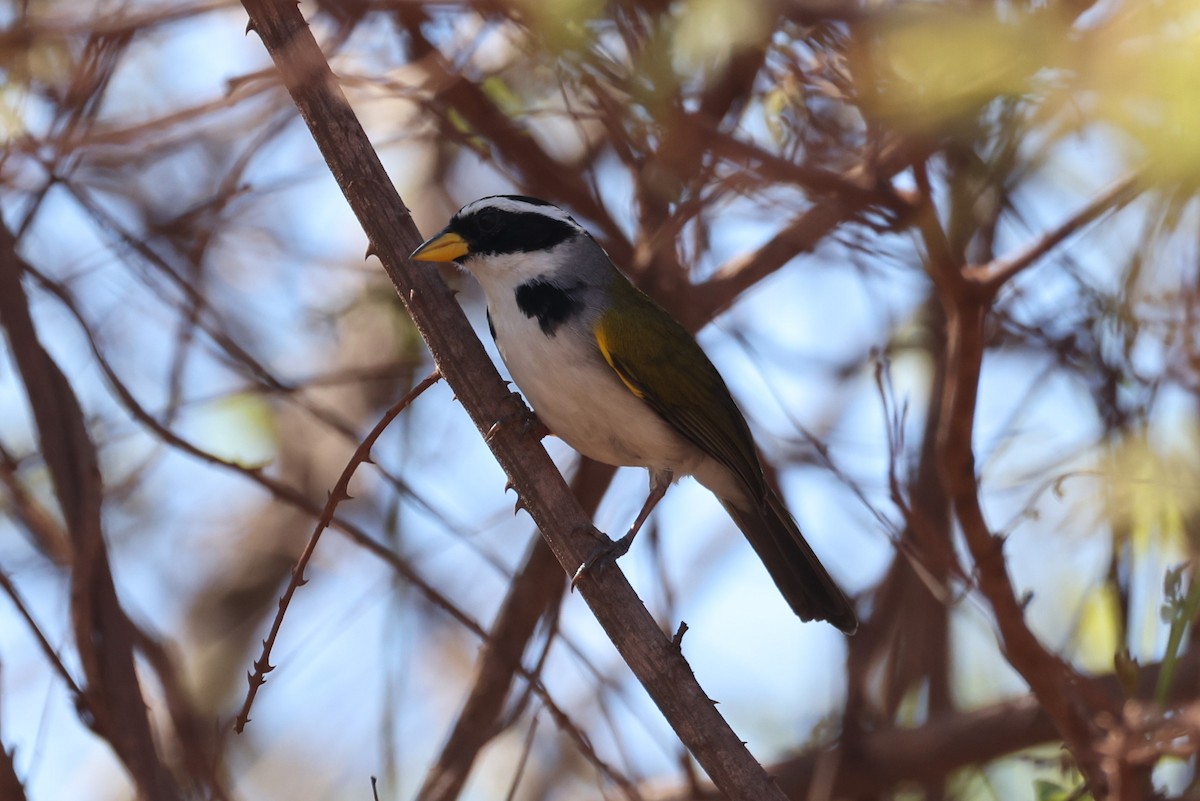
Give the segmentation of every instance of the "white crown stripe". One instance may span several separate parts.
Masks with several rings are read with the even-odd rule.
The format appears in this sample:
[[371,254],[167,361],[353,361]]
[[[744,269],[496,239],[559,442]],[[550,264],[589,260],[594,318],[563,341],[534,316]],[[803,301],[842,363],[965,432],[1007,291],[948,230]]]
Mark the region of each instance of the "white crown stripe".
[[468,204],[461,209],[457,216],[465,217],[475,214],[484,209],[489,208],[504,212],[520,214],[538,214],[553,220],[566,223],[579,230],[584,230],[566,211],[554,205],[549,204],[543,205],[536,204],[510,197],[502,196],[493,196],[479,199]]

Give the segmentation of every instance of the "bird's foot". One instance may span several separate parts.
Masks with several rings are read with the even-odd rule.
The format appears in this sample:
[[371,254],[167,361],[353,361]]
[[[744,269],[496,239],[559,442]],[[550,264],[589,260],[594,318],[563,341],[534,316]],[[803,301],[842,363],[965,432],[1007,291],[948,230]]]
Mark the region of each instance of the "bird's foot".
[[593,571],[599,573],[608,565],[613,563],[628,552],[630,548],[637,531],[632,530],[619,539],[614,541],[605,538],[580,565],[572,577],[570,585],[573,590],[582,577]]
[[528,434],[532,433],[540,440],[552,434],[535,412],[525,407],[523,401],[518,401],[522,404],[520,410],[503,416],[495,422],[484,435],[485,441],[490,443],[502,428],[515,423],[520,424],[524,433]]

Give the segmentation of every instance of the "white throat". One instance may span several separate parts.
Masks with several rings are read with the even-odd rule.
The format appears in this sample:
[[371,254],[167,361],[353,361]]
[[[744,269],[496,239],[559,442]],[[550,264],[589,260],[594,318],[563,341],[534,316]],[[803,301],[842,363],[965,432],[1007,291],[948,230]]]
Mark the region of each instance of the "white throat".
[[461,263],[479,282],[492,306],[505,294],[510,295],[522,284],[557,273],[564,264],[567,256],[566,249],[571,244],[569,240],[549,250],[519,253],[478,255],[465,258]]

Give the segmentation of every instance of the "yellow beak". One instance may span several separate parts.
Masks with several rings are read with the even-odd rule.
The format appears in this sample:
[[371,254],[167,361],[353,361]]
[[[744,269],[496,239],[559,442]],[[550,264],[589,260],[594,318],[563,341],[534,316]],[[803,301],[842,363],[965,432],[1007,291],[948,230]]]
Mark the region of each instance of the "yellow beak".
[[453,232],[443,231],[425,242],[412,253],[410,259],[417,261],[442,262],[451,262],[470,253],[468,245],[462,237]]

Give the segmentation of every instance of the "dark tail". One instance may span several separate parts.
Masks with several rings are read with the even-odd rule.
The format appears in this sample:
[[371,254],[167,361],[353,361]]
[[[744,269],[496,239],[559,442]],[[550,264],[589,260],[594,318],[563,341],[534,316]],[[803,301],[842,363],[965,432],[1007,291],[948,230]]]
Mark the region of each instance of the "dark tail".
[[723,500],[722,504],[755,550],[782,594],[796,614],[803,620],[824,619],[848,635],[857,631],[858,621],[850,602],[834,582],[802,535],[797,525],[782,502],[772,490],[768,489],[764,503],[744,509]]

